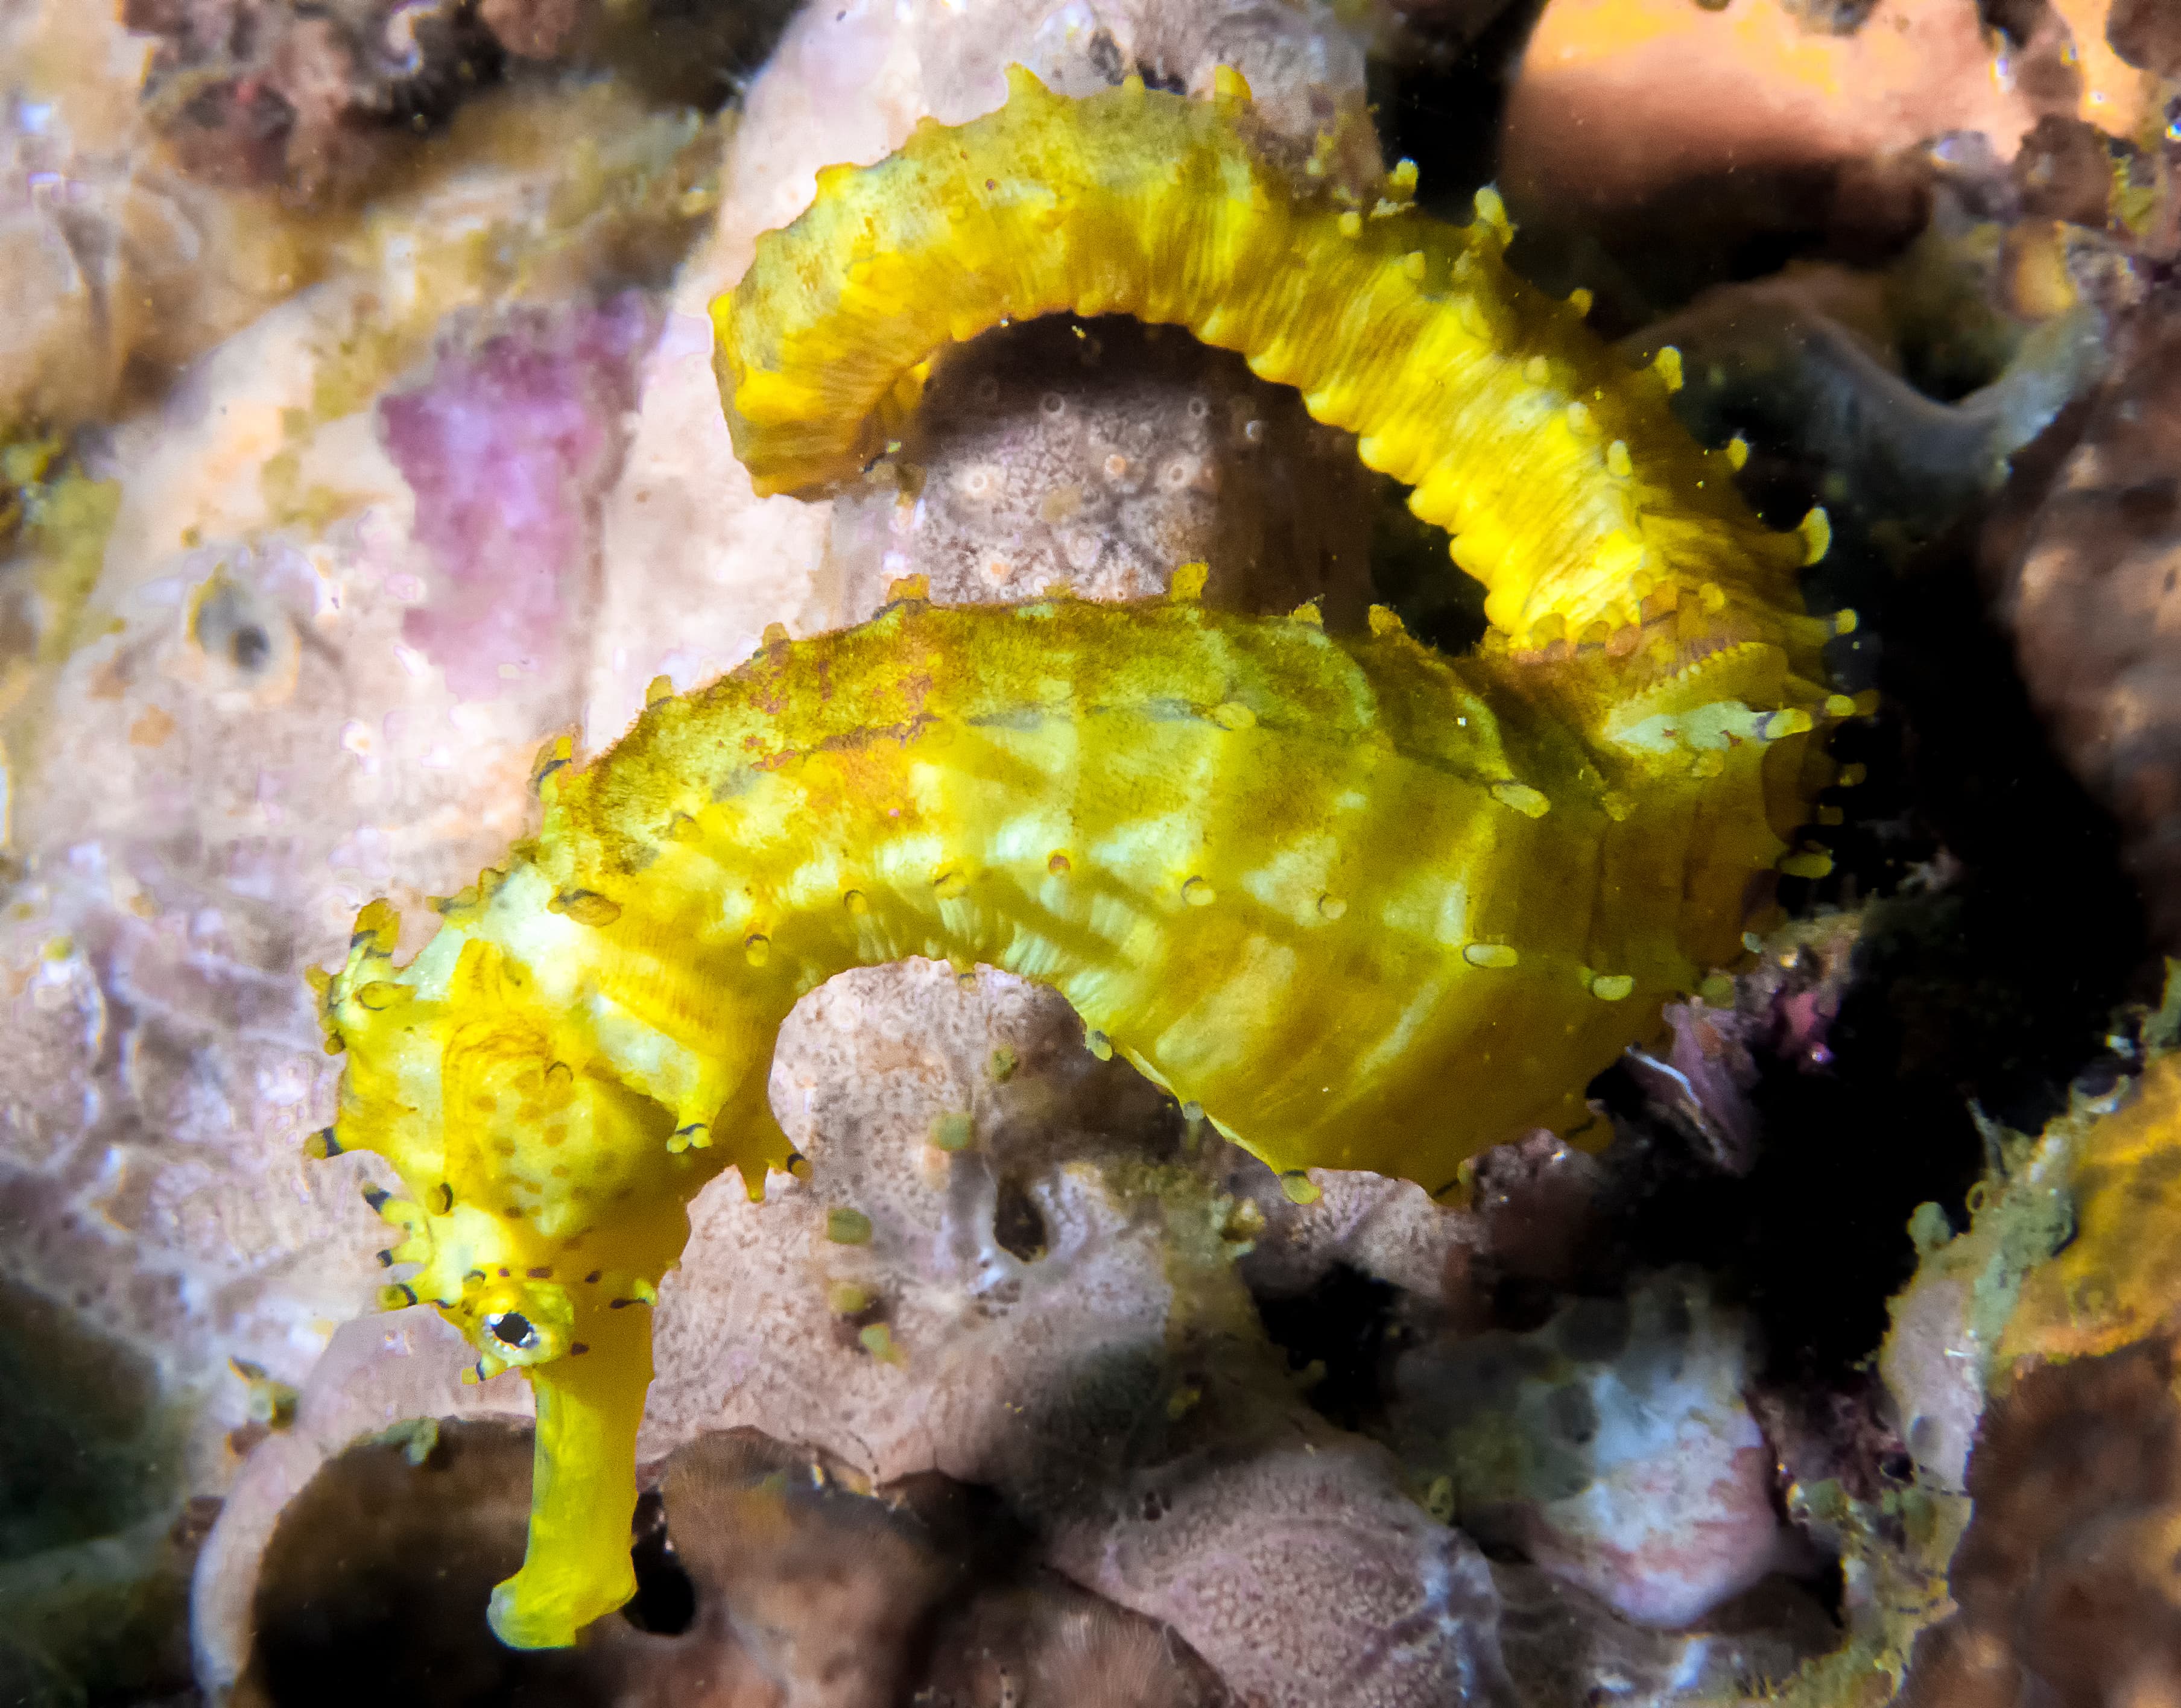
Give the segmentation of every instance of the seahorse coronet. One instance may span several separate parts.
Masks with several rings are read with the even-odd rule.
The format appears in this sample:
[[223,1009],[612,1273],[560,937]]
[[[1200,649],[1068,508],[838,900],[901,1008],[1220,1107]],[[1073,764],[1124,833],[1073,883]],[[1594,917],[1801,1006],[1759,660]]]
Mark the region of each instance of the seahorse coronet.
[[329,1047],[346,1053],[338,1120],[315,1152],[373,1151],[402,1179],[389,1303],[429,1300],[472,1341],[479,1379],[520,1368],[538,1397],[530,1547],[491,1604],[494,1628],[516,1646],[560,1645],[632,1592],[627,1535],[657,1287],[681,1255],[693,1195],[731,1167],[754,1197],[773,1169],[808,1175],[766,1102],[773,1042],[794,1002],[841,970],[915,955],[1008,970],[1057,987],[1080,1013],[1094,1051],[1119,1054],[1277,1171],[1367,1168],[1448,1188],[1467,1156],[1526,1127],[1572,1120],[1586,1081],[1657,1025],[1662,1003],[1738,955],[1748,910],[1775,871],[1819,859],[1790,843],[1830,771],[1819,743],[1839,712],[1793,581],[1822,528],[1766,529],[1665,410],[1675,363],[1633,369],[1505,267],[1505,207],[1484,191],[1466,228],[1392,204],[1370,216],[1294,182],[1255,152],[1238,76],[1199,102],[1133,86],[1073,102],[1017,71],[1007,107],[963,127],[923,124],[889,161],[822,173],[812,209],[760,243],[748,278],[715,307],[721,387],[738,449],[762,489],[812,493],[853,476],[892,438],[945,345],[1001,321],[1056,312],[1126,312],[1240,351],[1401,479],[1488,590],[1486,644],[1446,658],[1376,609],[1362,634],[1330,633],[1317,607],[1254,617],[1206,607],[1201,567],[1184,567],[1171,599],[1116,607],[1059,595],[1013,607],[940,607],[912,580],[868,623],[797,641],[776,627],[734,672],[681,695],[662,683],[619,744],[591,760],[554,737],[532,768],[541,828],[439,909],[438,934],[404,964],[393,906],[371,903],[318,997]]

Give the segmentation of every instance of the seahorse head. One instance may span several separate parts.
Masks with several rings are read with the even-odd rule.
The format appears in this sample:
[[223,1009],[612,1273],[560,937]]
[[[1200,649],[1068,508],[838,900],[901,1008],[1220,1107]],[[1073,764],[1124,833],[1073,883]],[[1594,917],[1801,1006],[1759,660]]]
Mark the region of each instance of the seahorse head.
[[428,1300],[439,1305],[477,1346],[481,1376],[515,1365],[534,1368],[586,1351],[599,1314],[643,1302],[681,1245],[690,1164],[670,1149],[671,1114],[616,1073],[582,1008],[500,946],[451,926],[405,968],[390,959],[399,920],[380,903],[359,921],[348,965],[325,991],[326,1024],[350,1057],[340,1129],[341,1147],[373,1150],[395,1169],[406,1195],[378,1199],[381,1214],[407,1235],[383,1260],[422,1267],[388,1289],[389,1304]]

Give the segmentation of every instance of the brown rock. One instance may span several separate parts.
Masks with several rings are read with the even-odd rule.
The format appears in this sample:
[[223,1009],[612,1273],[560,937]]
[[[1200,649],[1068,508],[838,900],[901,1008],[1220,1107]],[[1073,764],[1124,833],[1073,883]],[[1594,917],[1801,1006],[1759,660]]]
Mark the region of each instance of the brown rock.
[[2106,34],[2112,50],[2131,66],[2144,69],[2166,79],[2181,75],[2181,13],[2163,0],[2115,0],[2106,19]]
[[[498,1644],[482,1618],[490,1585],[520,1558],[530,1489],[528,1430],[515,1423],[467,1420],[362,1435],[292,1490],[263,1545],[261,1570],[231,1584],[250,1595],[240,1674],[207,1677],[217,1696],[241,1708],[403,1700],[426,1708],[500,1699],[588,1708],[885,1708],[912,1700],[961,1708],[1223,1708],[1228,1699],[1207,1668],[1173,1633],[1055,1578],[1024,1558],[1027,1535],[992,1499],[928,1474],[876,1491],[840,1461],[744,1429],[698,1438],[674,1454],[638,1513],[638,1596],[621,1617],[599,1622],[575,1650],[520,1653]],[[362,1365],[399,1385],[405,1375],[398,1355],[367,1357]],[[247,1562],[230,1541],[206,1570],[220,1577]],[[329,1418],[324,1393],[315,1397],[317,1424]],[[199,1617],[213,1606],[200,1576]]]
[[1226,1700],[1207,1669],[1173,1633],[1030,1566],[1020,1556],[1024,1534],[991,1500],[930,1475],[873,1491],[842,1463],[745,1429],[698,1439],[674,1455],[663,1475],[665,1534],[689,1585],[693,1606],[683,1628],[640,1634],[620,1621],[594,1632],[590,1668],[617,1708],[878,1708],[910,1700],[958,1708],[1002,1708],[1022,1702],[1066,1708],[1211,1708]]
[[706,1436],[680,1450],[666,1465],[663,1484],[665,1532],[693,1590],[694,1609],[686,1631],[638,1637],[616,1625],[599,1630],[595,1666],[617,1675],[612,1699],[629,1708],[770,1704],[806,1708],[886,1708],[912,1695],[932,1613],[962,1575],[962,1567],[912,1512],[873,1498],[840,1479],[844,1468],[817,1451],[797,1451],[752,1430]]
[[1985,539],[1986,581],[2014,635],[2024,677],[2069,768],[2121,821],[2129,867],[2143,890],[2158,941],[2181,945],[2181,298],[2162,291],[2119,329],[2111,377],[2079,417],[2079,436],[2045,484],[2023,483]]
[[481,0],[478,15],[504,49],[519,58],[542,60],[553,58],[565,48],[592,8],[583,0]]
[[301,7],[288,0],[124,0],[123,21],[158,40],[144,86],[147,111],[189,172],[227,185],[277,186],[305,201],[358,193],[378,174],[406,138],[438,121],[498,69],[500,45],[466,4],[407,5],[397,0],[348,0],[335,7]]
[[1919,1640],[1903,1708],[2005,1708],[2030,1700],[2073,1708],[2165,1701],[2181,1670],[2181,1603],[2173,1566],[2181,1541],[2181,1412],[2172,1392],[2173,1347],[2149,1342],[2106,1357],[2034,1368],[1989,1410],[1968,1477],[1975,1513],[1952,1562],[1949,1587],[1960,1611]]
[[2025,214],[2095,228],[2103,228],[2113,184],[2113,168],[2103,134],[2083,121],[2047,113],[2024,136],[2010,172]]
[[[1501,149],[1501,183],[1516,217],[1555,253],[1570,243],[1574,281],[1604,290],[1615,283],[1582,241],[1593,239],[1654,291],[1679,295],[1722,275],[1725,257],[1761,234],[1890,246],[1913,233],[1924,218],[1922,184],[1897,158],[1926,140],[1951,133],[1982,132],[2003,161],[2051,102],[2038,96],[2030,69],[2057,63],[2067,38],[2055,19],[2035,42],[2012,48],[1985,28],[1973,0],[1884,0],[1828,17],[1835,9],[1756,0],[1708,7],[1690,0],[1553,0],[1530,39],[1508,102]],[[2072,84],[2060,110],[2073,111]]]

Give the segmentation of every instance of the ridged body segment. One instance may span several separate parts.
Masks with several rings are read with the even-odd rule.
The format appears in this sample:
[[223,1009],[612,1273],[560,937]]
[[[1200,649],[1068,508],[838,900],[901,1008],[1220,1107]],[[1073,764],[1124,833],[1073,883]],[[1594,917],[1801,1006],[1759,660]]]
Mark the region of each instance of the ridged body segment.
[[1054,96],[1019,69],[1004,108],[961,127],[922,124],[903,150],[870,169],[822,173],[816,203],[789,228],[765,236],[743,284],[715,303],[715,365],[737,449],[762,492],[822,493],[853,478],[895,438],[934,357],[992,325],[1064,311],[1184,325],[1206,343],[1241,352],[1261,378],[1297,387],[1315,417],[1358,434],[1364,462],[1411,486],[1416,514],[1452,533],[1455,561],[1486,585],[1490,622],[1519,647],[1598,637],[1706,588],[1759,607],[1810,554],[1805,537],[1766,529],[1735,491],[1730,454],[1698,447],[1666,406],[1676,367],[1632,373],[1582,325],[1579,309],[1529,287],[1502,259],[1512,229],[1488,191],[1472,224],[1453,228],[1390,197],[1367,209],[1298,189],[1251,145],[1243,100],[1203,102],[1131,86],[1079,101]]

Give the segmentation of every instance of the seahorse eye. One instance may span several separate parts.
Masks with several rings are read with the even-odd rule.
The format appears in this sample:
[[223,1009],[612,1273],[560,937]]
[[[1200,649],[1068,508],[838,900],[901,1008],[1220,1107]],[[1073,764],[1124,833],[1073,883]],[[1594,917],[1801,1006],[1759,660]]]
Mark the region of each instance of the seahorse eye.
[[479,1351],[497,1365],[539,1366],[566,1357],[576,1343],[576,1310],[566,1289],[547,1279],[527,1277],[520,1282],[511,1278],[482,1286],[465,1296],[466,1311],[474,1313],[470,1326]]
[[537,1331],[529,1320],[520,1313],[510,1311],[489,1319],[487,1325],[494,1335],[507,1346],[516,1350],[531,1350],[537,1343]]

